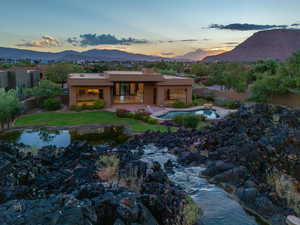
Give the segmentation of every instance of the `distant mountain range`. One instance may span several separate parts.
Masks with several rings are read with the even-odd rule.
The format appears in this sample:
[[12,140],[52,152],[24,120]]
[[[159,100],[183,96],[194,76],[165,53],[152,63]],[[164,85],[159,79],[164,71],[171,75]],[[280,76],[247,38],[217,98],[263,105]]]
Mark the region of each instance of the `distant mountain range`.
[[256,33],[231,51],[226,52],[218,55],[212,56],[208,56],[202,60],[206,62],[227,61],[242,61],[247,62],[261,60],[273,59],[280,60],[284,60],[293,54],[295,51],[300,50],[300,30],[276,29],[278,30],[273,30],[261,31]]
[[54,53],[48,52],[43,52],[27,50],[21,49],[0,47],[0,58],[21,59],[43,60],[66,61],[86,60],[93,61],[155,61],[162,60],[167,58],[160,57],[148,55],[130,53],[128,52],[116,50],[106,50],[108,49],[101,50],[95,49],[82,52],[73,51],[71,50]]

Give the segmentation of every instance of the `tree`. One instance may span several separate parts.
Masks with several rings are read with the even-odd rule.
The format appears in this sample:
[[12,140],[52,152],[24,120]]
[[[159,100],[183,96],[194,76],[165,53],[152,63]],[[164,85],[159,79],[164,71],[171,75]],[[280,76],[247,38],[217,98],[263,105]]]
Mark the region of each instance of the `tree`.
[[56,63],[58,64],[54,64],[48,67],[45,73],[46,78],[51,81],[55,83],[61,84],[63,86],[67,82],[68,76],[69,74],[73,73],[77,73],[84,72],[83,68],[80,66],[69,63]]
[[292,91],[296,90],[299,91],[300,89],[300,51],[296,52],[282,65],[279,71],[279,73],[282,77],[283,82],[285,83],[286,87]]
[[27,96],[32,96],[36,98],[40,101],[44,100],[48,98],[54,98],[60,96],[63,92],[62,88],[56,84],[48,80],[41,80],[38,86],[30,89],[27,89]]
[[270,72],[270,74],[275,75],[278,69],[279,65],[279,63],[277,61],[273,60],[267,60],[265,61],[260,61],[256,63],[253,69],[253,71],[257,73],[261,73]]
[[1,128],[3,131],[5,124],[7,124],[9,128],[10,124],[16,117],[20,112],[21,110],[21,104],[17,97],[17,94],[15,90],[10,90],[6,92],[4,89],[0,89],[0,120]]
[[207,76],[209,73],[209,68],[207,64],[203,63],[195,63],[197,64],[193,64],[191,69],[191,73],[196,75],[199,76]]

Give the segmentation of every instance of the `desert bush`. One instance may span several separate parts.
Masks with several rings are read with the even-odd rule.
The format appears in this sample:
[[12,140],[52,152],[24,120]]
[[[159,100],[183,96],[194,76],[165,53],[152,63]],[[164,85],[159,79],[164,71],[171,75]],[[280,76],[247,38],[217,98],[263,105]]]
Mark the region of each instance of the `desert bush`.
[[106,180],[110,180],[110,179],[115,177],[118,173],[120,160],[116,156],[110,155],[101,155],[97,161],[96,162],[96,167],[101,171],[97,174],[103,179]]
[[173,121],[177,124],[186,128],[197,128],[200,122],[206,121],[206,119],[203,115],[185,114],[179,114],[181,115],[176,115],[173,119]]
[[198,220],[201,213],[201,211],[197,205],[194,201],[189,195],[187,198],[186,196],[186,203],[183,212],[183,216],[184,214],[185,220],[187,225],[191,225],[196,224]]
[[43,101],[43,105],[42,105],[44,109],[51,111],[52,111],[56,110],[61,109],[61,100],[58,98],[49,98]]

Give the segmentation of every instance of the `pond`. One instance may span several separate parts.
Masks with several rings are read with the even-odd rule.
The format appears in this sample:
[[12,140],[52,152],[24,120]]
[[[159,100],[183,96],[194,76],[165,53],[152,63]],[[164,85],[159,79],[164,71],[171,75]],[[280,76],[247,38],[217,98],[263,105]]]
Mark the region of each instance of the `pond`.
[[220,117],[215,110],[209,109],[197,109],[199,110],[182,111],[170,111],[162,115],[158,116],[157,117],[161,119],[171,119],[177,115],[185,114],[189,114],[202,115],[206,117],[208,119],[216,119]]
[[11,131],[0,133],[0,140],[9,142],[17,144],[23,144],[32,148],[38,149],[47,146],[66,147],[74,141],[78,140],[85,141],[92,145],[99,145],[107,143],[114,145],[120,144],[126,141],[129,137],[124,131],[124,127],[106,127],[99,130],[77,130],[73,131],[67,130],[52,130],[40,129],[36,130],[28,129],[21,131]]

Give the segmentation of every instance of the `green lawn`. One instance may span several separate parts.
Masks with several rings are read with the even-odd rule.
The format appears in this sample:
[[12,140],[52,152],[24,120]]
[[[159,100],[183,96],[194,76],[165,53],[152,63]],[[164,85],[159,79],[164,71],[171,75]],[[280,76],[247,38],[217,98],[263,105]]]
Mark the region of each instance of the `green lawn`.
[[142,122],[137,120],[117,117],[115,113],[106,111],[97,111],[93,112],[73,112],[75,113],[50,112],[40,113],[27,115],[19,117],[16,121],[15,126],[34,126],[36,125],[55,126],[82,125],[93,124],[121,123],[127,125],[131,128],[133,132],[144,132],[148,130],[161,131],[167,131],[167,127],[160,125],[153,125]]

